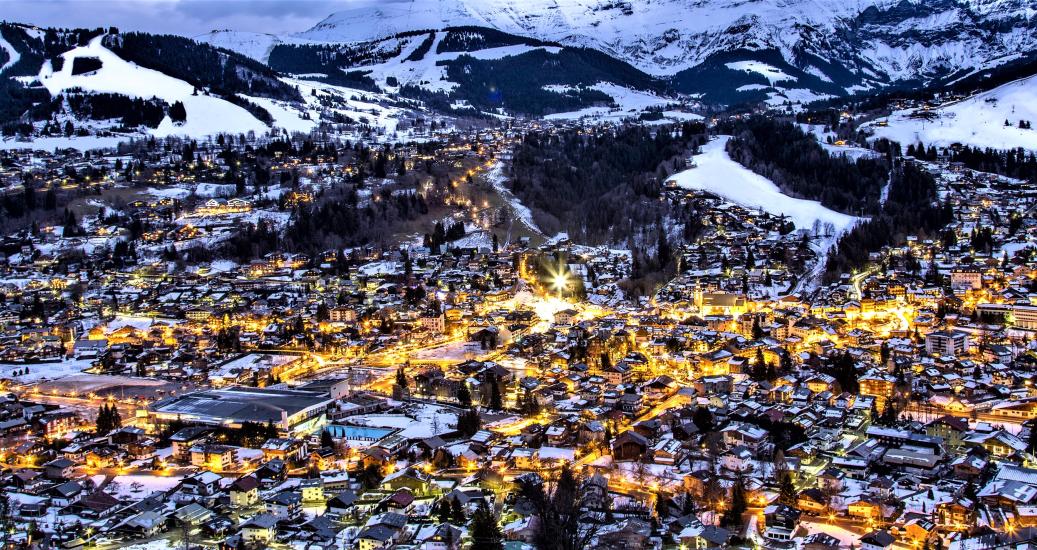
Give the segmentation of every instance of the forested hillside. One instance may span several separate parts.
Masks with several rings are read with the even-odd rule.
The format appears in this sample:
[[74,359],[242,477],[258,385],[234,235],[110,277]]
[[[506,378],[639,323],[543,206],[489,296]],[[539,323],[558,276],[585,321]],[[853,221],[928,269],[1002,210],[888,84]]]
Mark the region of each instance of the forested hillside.
[[[951,208],[938,202],[935,179],[925,170],[899,157],[900,145],[880,139],[876,144],[876,156],[853,160],[845,156],[830,156],[814,138],[792,123],[772,118],[752,117],[747,119],[723,121],[716,131],[735,135],[726,146],[731,158],[751,170],[770,179],[788,195],[820,201],[827,208],[869,218],[843,235],[827,260],[825,276],[829,281],[867,264],[869,254],[884,247],[902,243],[907,235],[932,236],[951,220]],[[882,190],[888,185],[886,200],[881,202]]]
[[890,162],[884,158],[861,158],[855,161],[844,156],[833,156],[823,149],[814,137],[804,132],[794,124],[768,117],[754,117],[743,120],[726,120],[719,125],[717,131],[723,134],[731,134],[735,137],[727,142],[727,152],[733,160],[772,181],[787,195],[819,201],[828,208],[852,215],[870,215],[878,211],[881,190],[888,183]]
[[222,95],[243,94],[292,101],[302,101],[297,89],[279,79],[276,71],[257,61],[234,52],[218,48],[183,37],[171,35],[156,35],[132,32],[121,34],[109,34],[104,39],[104,45],[124,59],[155,70]]
[[587,243],[607,243],[624,242],[645,228],[655,227],[664,216],[680,217],[680,213],[672,211],[668,203],[659,200],[663,181],[671,174],[683,168],[685,155],[689,149],[705,141],[705,126],[700,123],[686,123],[682,126],[655,128],[634,125],[613,129],[601,128],[591,132],[577,131],[530,133],[515,149],[510,182],[511,190],[526,205],[533,209],[535,221],[546,233],[567,232],[575,241]]
[[448,28],[446,35],[437,47],[436,53],[451,52],[471,52],[484,49],[526,44],[533,46],[551,45],[556,46],[560,45],[511,34],[491,28],[467,26]]
[[[156,128],[167,114],[176,124],[185,120],[184,105],[172,100],[166,101],[137,92],[134,97],[106,91],[102,92],[71,88],[53,96],[34,79],[47,63],[56,73],[64,68],[74,76],[87,74],[104,69],[101,60],[88,56],[75,56],[71,69],[63,67],[66,59],[61,55],[74,48],[86,46],[102,34],[102,45],[123,59],[193,85],[201,93],[207,93],[243,107],[259,120],[271,124],[273,118],[267,111],[243,96],[255,96],[290,101],[303,101],[296,87],[281,80],[277,72],[265,65],[243,55],[179,36],[138,33],[121,34],[117,29],[38,29],[15,24],[1,23],[0,36],[10,47],[1,49],[5,58],[3,77],[0,81],[0,126],[4,135],[32,135],[36,130],[47,134],[82,135],[84,128],[67,120],[59,124],[57,114],[64,113],[79,121],[93,120],[118,121],[108,129],[130,131],[140,128]],[[18,60],[9,65],[13,51]],[[33,127],[42,123],[42,129]]]
[[829,281],[837,279],[840,275],[863,267],[867,264],[869,253],[877,251],[883,247],[903,243],[907,236],[915,235],[922,239],[934,236],[945,225],[953,220],[953,208],[948,204],[940,204],[936,191],[936,182],[931,174],[909,161],[898,161],[892,176],[888,197],[881,210],[867,221],[858,225],[839,240],[837,248],[830,254],[826,267],[825,277]]
[[39,73],[43,61],[70,49],[84,44],[105,31],[101,29],[72,29],[68,30],[48,29],[42,32],[21,25],[10,23],[0,23],[0,37],[12,47],[18,56],[18,60],[10,66],[5,65],[11,59],[6,51],[1,50],[7,58],[4,62],[5,68],[0,79],[0,123],[6,136],[13,133],[19,124],[19,119],[36,120],[48,117],[57,107],[46,90],[38,87],[27,87],[13,77],[34,76]]
[[[579,48],[565,48],[555,53],[540,49],[498,59],[480,60],[466,55],[445,63],[447,76],[450,81],[459,83],[459,87],[451,93],[451,98],[463,100],[481,110],[504,108],[513,113],[537,116],[557,112],[574,110],[598,104],[611,104],[613,99],[606,94],[586,87],[602,82],[610,82],[634,89],[662,91],[663,84],[635,68],[594,50]],[[560,87],[553,90],[544,87]]]

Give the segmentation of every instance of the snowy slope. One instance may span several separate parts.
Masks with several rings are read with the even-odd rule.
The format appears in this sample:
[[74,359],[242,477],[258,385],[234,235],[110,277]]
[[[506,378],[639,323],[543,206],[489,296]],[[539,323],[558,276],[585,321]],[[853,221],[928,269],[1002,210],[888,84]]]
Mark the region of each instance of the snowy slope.
[[[964,100],[945,105],[931,111],[903,110],[894,112],[888,119],[888,126],[869,125],[875,138],[883,137],[900,142],[903,147],[922,141],[926,145],[947,146],[955,142],[973,146],[1003,149],[1020,147],[1032,151],[1037,151],[1037,130],[1018,129],[1018,120],[1037,121],[1037,75],[1006,84]],[[1007,119],[1009,126],[1004,126]]]
[[274,46],[281,43],[281,39],[276,35],[271,34],[228,30],[216,30],[194,37],[196,41],[209,43],[213,46],[223,48],[237,52],[262,62],[266,63],[269,55]]
[[[55,72],[51,63],[45,63],[38,76],[41,83],[53,96],[69,89],[78,88],[88,92],[116,93],[133,97],[146,98],[157,97],[169,103],[182,101],[187,113],[186,123],[175,125],[168,116],[151,133],[158,137],[174,135],[203,136],[224,132],[265,132],[267,127],[247,111],[222,99],[202,94],[194,95],[195,89],[192,85],[154,70],[141,67],[122,59],[101,44],[102,37],[97,37],[86,46],[75,48],[60,55],[64,60],[60,71]],[[72,75],[73,61],[76,57],[95,58],[101,61],[102,66],[99,70],[79,75]]]
[[8,57],[7,61],[0,68],[0,73],[3,73],[7,69],[15,65],[20,59],[20,53],[8,42],[3,37],[0,33],[0,49],[3,49],[6,53]]
[[838,233],[850,227],[857,221],[855,217],[833,211],[822,206],[819,202],[793,198],[783,194],[773,182],[747,169],[730,159],[725,149],[729,136],[720,136],[704,146],[701,154],[695,157],[696,167],[677,173],[669,179],[682,188],[709,192],[741,206],[760,209],[772,214],[788,216],[797,228],[811,228],[816,219],[823,224],[831,223]]

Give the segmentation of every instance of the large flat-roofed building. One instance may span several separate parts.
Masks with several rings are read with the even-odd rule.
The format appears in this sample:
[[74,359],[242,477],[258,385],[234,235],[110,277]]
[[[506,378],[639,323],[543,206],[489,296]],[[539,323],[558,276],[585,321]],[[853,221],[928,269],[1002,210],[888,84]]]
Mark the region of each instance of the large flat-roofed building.
[[1029,305],[1014,305],[1013,308],[1014,326],[1020,328],[1031,330],[1037,329],[1037,306]]
[[328,391],[242,387],[232,387],[219,389],[199,391],[163,400],[150,405],[148,410],[151,423],[158,427],[166,426],[175,420],[190,424],[201,424],[239,427],[246,422],[265,424],[271,423],[283,432],[311,431],[324,421],[326,409],[334,400]]

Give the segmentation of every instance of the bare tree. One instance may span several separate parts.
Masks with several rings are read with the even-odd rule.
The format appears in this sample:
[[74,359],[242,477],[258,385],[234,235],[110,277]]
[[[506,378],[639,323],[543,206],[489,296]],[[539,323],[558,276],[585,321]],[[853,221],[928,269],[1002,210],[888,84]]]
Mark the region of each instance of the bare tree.
[[604,518],[604,512],[589,510],[586,501],[587,495],[580,490],[581,482],[566,462],[562,468],[556,481],[548,485],[538,480],[525,479],[519,482],[519,496],[527,501],[538,521],[534,537],[536,547],[541,550],[580,550],[590,547],[600,529],[600,523]]

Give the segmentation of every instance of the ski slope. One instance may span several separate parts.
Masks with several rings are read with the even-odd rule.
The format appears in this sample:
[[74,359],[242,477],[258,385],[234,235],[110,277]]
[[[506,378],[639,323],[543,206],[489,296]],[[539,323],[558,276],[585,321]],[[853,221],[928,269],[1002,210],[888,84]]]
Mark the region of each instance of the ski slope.
[[703,146],[701,155],[694,157],[697,167],[677,173],[670,178],[677,186],[687,189],[709,192],[744,207],[757,208],[775,215],[787,215],[797,228],[810,229],[816,220],[823,224],[832,223],[837,234],[852,226],[859,218],[830,210],[816,201],[793,198],[783,194],[773,182],[747,169],[730,159],[724,147],[731,136],[720,136]]
[[447,80],[445,63],[466,55],[479,60],[495,60],[523,54],[532,51],[542,49],[552,53],[558,53],[561,48],[546,46],[512,45],[489,48],[468,52],[437,52],[441,41],[446,37],[447,32],[436,32],[431,46],[422,58],[417,60],[408,59],[412,52],[418,48],[427,36],[421,35],[401,39],[403,47],[398,55],[381,63],[355,67],[348,70],[364,72],[377,83],[380,88],[389,91],[395,91],[399,88],[388,83],[390,77],[395,78],[401,85],[414,84],[433,91],[449,92],[458,87],[457,83]]
[[[1004,149],[1021,147],[1031,151],[1037,151],[1037,130],[1018,129],[1019,119],[1037,122],[1037,75],[1012,82],[963,100],[945,105],[927,112],[921,112],[915,109],[896,111],[888,119],[888,126],[868,125],[874,130],[873,138],[887,138],[899,142],[904,147],[921,141],[926,145],[948,146],[957,143],[973,146]],[[1007,119],[1010,125],[1004,126]]]
[[0,67],[0,73],[2,73],[11,67],[13,67],[20,59],[20,53],[8,42],[3,37],[0,33],[0,49],[3,49],[7,54],[8,58],[4,65]]
[[[145,68],[124,60],[101,44],[103,35],[94,39],[86,46],[77,47],[60,55],[64,60],[60,71],[55,71],[50,61],[43,65],[38,77],[43,86],[54,96],[70,89],[78,88],[88,92],[111,93],[146,99],[156,97],[171,104],[176,101],[183,102],[187,115],[184,124],[176,124],[167,116],[151,134],[157,137],[165,137],[174,135],[201,136],[226,132],[230,133],[267,132],[267,126],[244,109],[219,98],[205,95],[202,91],[194,96],[195,89],[191,84],[154,70]],[[72,75],[73,60],[78,57],[98,58],[103,66],[95,71],[78,75]]]
[[196,41],[208,43],[214,46],[237,52],[266,64],[271,51],[281,41],[278,36],[271,34],[254,32],[223,30],[212,30],[214,31],[193,37]]

